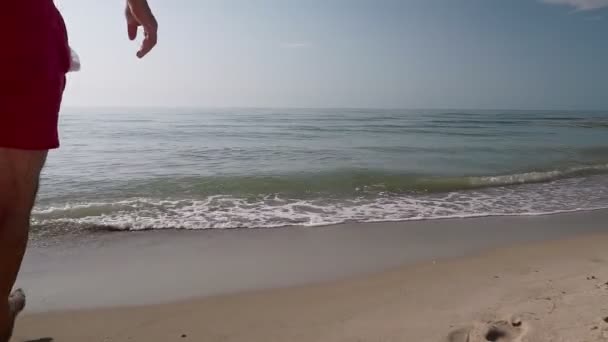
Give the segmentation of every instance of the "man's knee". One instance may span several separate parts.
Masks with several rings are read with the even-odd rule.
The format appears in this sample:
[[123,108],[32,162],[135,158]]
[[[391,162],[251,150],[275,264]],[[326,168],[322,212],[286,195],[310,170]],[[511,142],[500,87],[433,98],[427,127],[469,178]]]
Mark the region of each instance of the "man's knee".
[[34,203],[38,186],[39,176],[47,153],[39,152],[20,151],[0,149],[0,223],[8,221],[13,221],[23,219],[28,220],[32,208]]
[[4,181],[0,181],[0,227],[2,223],[11,222],[17,222],[22,220],[29,221],[29,217],[35,200],[38,179],[32,180],[30,182],[36,182],[36,184],[24,184],[25,180],[7,177],[4,177]]
[[0,233],[13,235],[13,233],[27,233],[31,208],[29,204],[24,201],[19,199],[18,196],[8,195],[4,193],[0,195],[1,198],[0,203]]

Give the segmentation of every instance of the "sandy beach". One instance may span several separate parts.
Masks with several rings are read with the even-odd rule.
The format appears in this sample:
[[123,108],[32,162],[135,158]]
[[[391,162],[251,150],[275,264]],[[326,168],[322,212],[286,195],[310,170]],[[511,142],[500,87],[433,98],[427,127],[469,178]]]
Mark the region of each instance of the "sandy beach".
[[343,225],[330,227],[200,232],[178,231],[100,234],[81,241],[60,242],[49,246],[34,246],[27,256],[19,284],[28,291],[28,310],[19,320],[14,341],[265,341],[603,341],[608,339],[608,236],[605,224],[608,211],[530,217],[502,217],[374,224]]

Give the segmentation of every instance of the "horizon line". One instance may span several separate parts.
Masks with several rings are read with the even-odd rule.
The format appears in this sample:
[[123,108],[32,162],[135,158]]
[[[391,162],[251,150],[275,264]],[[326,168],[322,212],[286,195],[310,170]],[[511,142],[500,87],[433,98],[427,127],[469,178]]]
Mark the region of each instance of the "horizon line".
[[451,107],[383,107],[362,106],[358,107],[350,106],[197,106],[143,105],[93,105],[89,106],[81,105],[64,105],[61,109],[155,109],[246,109],[256,110],[271,109],[279,109],[300,110],[313,109],[318,110],[322,109],[335,110],[422,110],[469,111],[566,111],[570,112],[575,111],[590,111],[597,112],[608,111],[608,108],[603,109],[595,108],[505,108],[497,107],[493,108]]

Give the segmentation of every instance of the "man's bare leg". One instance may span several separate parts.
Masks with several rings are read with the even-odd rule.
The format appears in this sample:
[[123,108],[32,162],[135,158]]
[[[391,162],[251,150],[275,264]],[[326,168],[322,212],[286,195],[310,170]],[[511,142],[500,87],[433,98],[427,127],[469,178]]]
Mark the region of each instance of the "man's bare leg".
[[19,313],[24,309],[26,302],[25,293],[20,289],[16,290],[9,296],[8,301],[9,310],[8,313],[8,329],[2,338],[4,342],[4,340],[8,341],[12,334],[14,326],[15,321]]
[[12,289],[16,280],[26,248],[29,231],[30,216],[38,188],[39,176],[46,158],[47,151],[29,151],[0,148],[0,342],[9,342],[16,314],[23,309],[24,301],[23,292],[16,292],[13,297],[9,298]]

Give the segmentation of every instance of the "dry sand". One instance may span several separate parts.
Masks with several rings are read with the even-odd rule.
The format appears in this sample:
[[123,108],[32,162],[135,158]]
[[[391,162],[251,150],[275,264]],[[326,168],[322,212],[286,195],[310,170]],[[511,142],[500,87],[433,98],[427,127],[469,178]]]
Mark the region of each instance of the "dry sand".
[[[588,232],[578,237],[561,237],[554,241],[517,242],[513,245],[457,257],[443,257],[436,260],[414,261],[393,270],[369,275],[350,276],[342,280],[278,289],[261,290],[180,301],[167,304],[30,313],[19,319],[14,341],[45,341],[72,342],[95,341],[246,341],[250,342],[373,341],[560,341],[576,342],[608,340],[608,234]],[[570,222],[573,231],[579,226],[585,226],[592,217],[596,228],[604,226],[605,212],[527,220],[503,218],[493,219],[533,231],[539,222],[548,223]],[[469,220],[470,225],[486,225],[493,220]],[[157,273],[159,280],[167,277],[161,273]],[[370,252],[361,246],[359,253]]]

